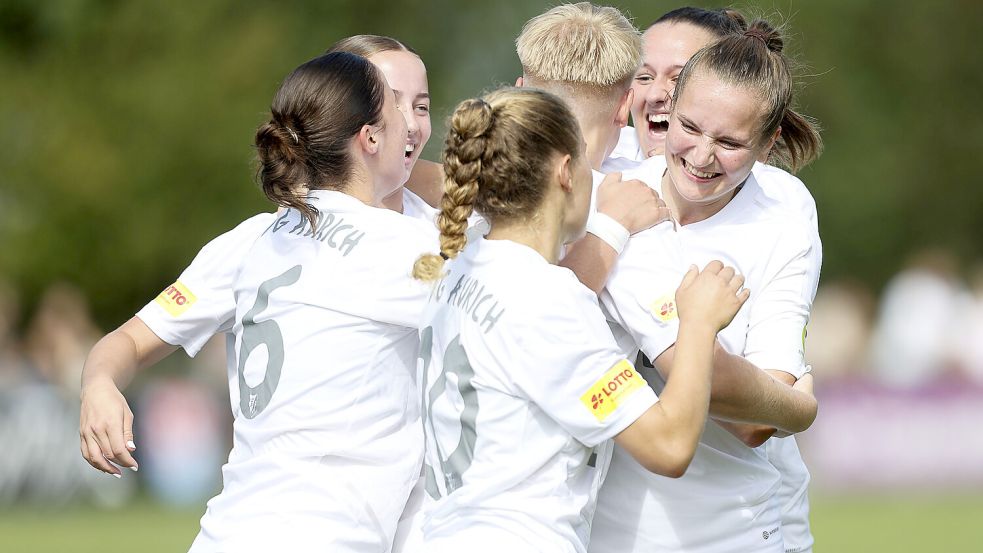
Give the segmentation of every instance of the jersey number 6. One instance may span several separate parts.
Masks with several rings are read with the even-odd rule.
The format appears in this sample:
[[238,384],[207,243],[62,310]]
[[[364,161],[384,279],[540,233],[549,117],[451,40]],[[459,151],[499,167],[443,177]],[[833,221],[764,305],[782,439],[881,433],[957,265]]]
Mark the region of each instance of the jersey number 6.
[[[269,296],[273,290],[296,283],[301,274],[302,267],[297,265],[278,276],[263,282],[258,289],[255,303],[242,319],[242,336],[238,359],[238,378],[240,402],[240,412],[248,419],[253,419],[266,409],[278,385],[284,360],[284,350],[283,337],[279,326],[274,320],[255,322],[255,318],[269,306]],[[246,362],[254,350],[261,345],[266,346],[268,356],[266,369],[263,380],[256,387],[251,387],[246,383],[244,372]]]

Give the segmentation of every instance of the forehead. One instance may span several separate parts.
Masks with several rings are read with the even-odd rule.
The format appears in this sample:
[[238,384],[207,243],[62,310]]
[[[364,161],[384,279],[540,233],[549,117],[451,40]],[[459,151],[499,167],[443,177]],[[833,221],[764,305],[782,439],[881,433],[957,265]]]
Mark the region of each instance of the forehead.
[[378,67],[393,88],[405,92],[416,92],[421,90],[425,91],[427,87],[426,69],[421,59],[411,52],[398,50],[379,52],[370,56],[368,60]]
[[663,22],[650,27],[643,35],[643,53],[644,63],[654,66],[662,66],[683,65],[700,49],[716,41],[716,37],[708,31],[689,23],[679,22]]
[[753,137],[761,122],[766,107],[764,101],[749,88],[725,82],[712,73],[704,71],[692,76],[680,96],[676,100],[677,114],[696,124],[703,132],[713,136],[727,136],[749,139]]

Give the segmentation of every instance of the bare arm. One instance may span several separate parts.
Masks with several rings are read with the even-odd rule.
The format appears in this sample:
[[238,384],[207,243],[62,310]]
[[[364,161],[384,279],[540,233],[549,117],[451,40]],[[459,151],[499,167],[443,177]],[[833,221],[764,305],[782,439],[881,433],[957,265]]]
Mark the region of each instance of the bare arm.
[[442,164],[420,159],[418,159],[413,168],[410,177],[405,186],[407,188],[417,195],[434,208],[440,208],[440,203],[443,193],[443,180],[444,176]]
[[122,466],[136,470],[137,464],[130,453],[134,450],[132,427],[133,414],[121,392],[138,371],[159,361],[178,348],[161,340],[140,318],[133,317],[119,328],[103,337],[91,350],[85,362],[82,375],[80,426],[81,451],[83,456],[93,467],[118,477],[121,475],[120,469],[112,465],[109,459]]
[[647,410],[641,417],[613,439],[649,471],[673,478],[682,476],[693,458],[707,418],[716,332],[728,324],[748,296],[748,291],[741,289],[743,277],[735,275],[732,268],[725,268],[715,260],[697,278],[695,268],[687,273],[676,294],[678,308],[680,315],[680,325],[676,347],[676,364],[684,368],[669,378],[658,402]]
[[[598,188],[597,211],[613,219],[622,226],[631,234],[637,233],[670,219],[669,210],[656,192],[640,180],[632,180],[622,181],[620,173],[612,173],[606,176]],[[583,284],[598,294],[603,289],[620,253],[609,244],[591,232],[588,226],[588,234],[568,247],[567,252],[559,264],[572,270]]]
[[[724,421],[762,425],[792,433],[803,431],[811,425],[817,415],[818,405],[813,395],[792,387],[757,367],[742,357],[728,352],[718,342],[715,348],[710,405],[709,409],[711,416]],[[668,377],[676,364],[674,360],[676,345],[659,356],[655,364],[662,374]],[[783,371],[771,371],[781,375]]]

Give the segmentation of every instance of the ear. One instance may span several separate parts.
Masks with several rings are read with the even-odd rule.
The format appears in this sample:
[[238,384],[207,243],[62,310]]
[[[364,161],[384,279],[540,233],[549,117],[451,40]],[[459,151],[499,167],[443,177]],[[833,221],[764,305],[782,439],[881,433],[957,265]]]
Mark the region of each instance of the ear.
[[572,192],[573,188],[572,177],[572,160],[571,155],[567,154],[557,158],[555,169],[556,169],[557,180],[562,190],[567,193]]
[[377,138],[375,136],[379,129],[370,125],[363,125],[356,137],[356,142],[361,150],[369,154],[373,155],[378,152],[379,146]]
[[762,163],[766,163],[770,155],[770,153],[781,134],[781,127],[779,126],[769,140],[766,146],[756,160]]
[[630,87],[623,95],[618,105],[615,118],[615,121],[620,128],[626,127],[628,123],[634,96],[634,90]]
[[520,87],[520,88],[524,86],[524,80],[523,76],[519,76],[516,80],[515,83],[515,87]]

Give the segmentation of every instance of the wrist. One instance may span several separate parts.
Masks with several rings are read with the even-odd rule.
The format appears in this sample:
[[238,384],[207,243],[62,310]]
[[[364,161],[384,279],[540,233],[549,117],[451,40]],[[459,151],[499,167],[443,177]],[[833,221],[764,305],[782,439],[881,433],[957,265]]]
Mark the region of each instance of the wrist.
[[595,235],[607,244],[619,254],[622,252],[627,244],[630,234],[629,230],[624,226],[613,218],[596,210],[589,217],[586,226],[586,232]]

